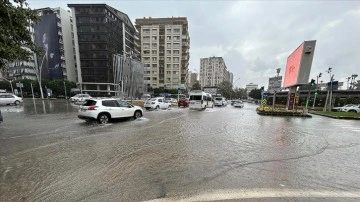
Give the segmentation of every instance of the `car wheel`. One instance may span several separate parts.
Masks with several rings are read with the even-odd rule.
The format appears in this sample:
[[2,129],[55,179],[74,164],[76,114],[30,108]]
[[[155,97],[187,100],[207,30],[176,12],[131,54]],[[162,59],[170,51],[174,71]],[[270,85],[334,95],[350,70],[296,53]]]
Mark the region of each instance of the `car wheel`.
[[13,103],[16,105],[19,105],[20,103],[21,102],[17,100]]
[[157,109],[157,111],[160,107],[157,105],[155,109]]
[[104,113],[103,113],[99,115],[98,118],[98,122],[101,124],[107,124],[109,122],[110,118],[110,116],[108,114]]
[[171,109],[171,105],[170,106],[169,104],[168,109]]
[[142,116],[142,115],[141,111],[137,110],[136,112],[135,110],[134,117],[136,119],[143,117]]
[[357,113],[357,111],[355,110],[350,110],[347,112]]

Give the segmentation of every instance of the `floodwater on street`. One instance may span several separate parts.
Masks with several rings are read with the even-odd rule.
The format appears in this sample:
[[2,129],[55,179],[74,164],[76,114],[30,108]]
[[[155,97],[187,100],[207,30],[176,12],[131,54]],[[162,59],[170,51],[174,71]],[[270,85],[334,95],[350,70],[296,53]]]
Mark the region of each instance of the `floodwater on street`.
[[202,201],[245,200],[254,201],[262,200],[279,201],[297,200],[304,201],[360,201],[360,121],[332,119],[315,115],[311,118],[275,117],[258,115],[255,110],[256,105],[245,103],[243,110],[231,106],[208,109],[201,111],[192,111],[186,108],[174,108],[167,110],[144,111],[144,116],[136,120],[131,119],[115,121],[106,125],[86,122],[77,118],[78,106],[64,100],[28,100],[24,101],[24,106],[0,106],[4,121],[0,126],[0,201]]

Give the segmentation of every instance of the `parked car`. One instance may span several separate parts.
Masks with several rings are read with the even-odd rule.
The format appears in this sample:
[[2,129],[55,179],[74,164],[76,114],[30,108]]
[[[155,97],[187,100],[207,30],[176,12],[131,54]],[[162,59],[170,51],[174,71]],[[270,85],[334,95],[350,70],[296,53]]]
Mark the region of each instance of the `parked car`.
[[78,118],[83,119],[87,121],[92,120],[96,120],[102,124],[106,124],[112,119],[130,117],[134,117],[135,119],[139,118],[143,116],[143,111],[141,107],[131,105],[131,104],[124,101],[112,98],[96,99],[91,98],[91,99],[86,100],[84,104],[80,108],[78,112]]
[[233,106],[236,108],[243,108],[244,106],[243,102],[240,100],[238,100],[234,102]]
[[0,96],[0,105],[9,105],[11,104],[18,105],[23,102],[23,99],[22,98],[17,96],[13,94],[7,93],[1,93]]
[[153,109],[166,109],[171,108],[171,103],[166,101],[164,97],[155,97],[157,98],[152,98],[148,100],[144,103],[144,108],[148,110]]
[[232,107],[236,101],[237,100],[231,100],[230,103]]
[[351,105],[353,106],[344,107],[340,110],[344,112],[349,112],[360,113],[360,105]]
[[345,108],[355,106],[354,104],[349,104],[345,105],[341,107],[334,107],[333,106],[332,111],[341,111]]
[[188,107],[190,102],[189,99],[190,98],[183,98],[179,100],[178,103],[178,107],[184,106],[182,107]]
[[70,101],[73,102],[82,102],[88,99],[91,99],[91,96],[88,94],[78,94],[70,98]]
[[215,97],[214,100],[214,105],[217,106],[226,106],[227,104],[227,102],[225,98],[223,97]]

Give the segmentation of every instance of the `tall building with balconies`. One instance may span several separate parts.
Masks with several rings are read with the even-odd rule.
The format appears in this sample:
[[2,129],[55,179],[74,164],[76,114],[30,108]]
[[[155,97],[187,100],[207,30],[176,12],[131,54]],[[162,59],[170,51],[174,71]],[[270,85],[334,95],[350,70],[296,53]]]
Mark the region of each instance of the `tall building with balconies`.
[[158,18],[153,18],[149,17],[149,18],[136,19],[135,26],[140,34],[141,60],[144,65],[144,81],[147,86],[153,88],[179,89],[178,88],[184,89],[187,82],[188,74],[190,39],[188,29],[188,22],[186,17]]
[[211,57],[209,58],[201,58],[200,61],[200,83],[202,87],[212,87],[217,86],[224,81],[229,81],[229,72],[227,71],[227,67],[222,57]]
[[[68,4],[72,12],[73,18],[74,40],[78,79],[79,86],[82,92],[86,92],[92,95],[111,95],[128,92],[126,96],[130,96],[129,90],[134,80],[138,81],[138,78],[134,78],[132,65],[139,57],[138,42],[138,34],[128,15],[116,9],[105,4]],[[141,82],[143,82],[143,66],[139,70],[139,75],[141,75]]]

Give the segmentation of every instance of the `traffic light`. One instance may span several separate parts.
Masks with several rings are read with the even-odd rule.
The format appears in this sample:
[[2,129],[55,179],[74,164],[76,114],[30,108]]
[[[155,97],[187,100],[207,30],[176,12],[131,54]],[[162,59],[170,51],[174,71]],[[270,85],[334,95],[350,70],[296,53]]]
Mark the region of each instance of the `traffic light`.
[[315,95],[318,95],[318,92],[316,88],[315,93]]
[[315,80],[313,78],[310,83],[310,86],[315,86]]

